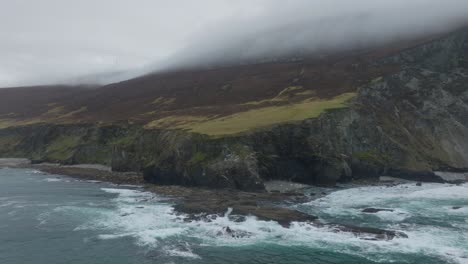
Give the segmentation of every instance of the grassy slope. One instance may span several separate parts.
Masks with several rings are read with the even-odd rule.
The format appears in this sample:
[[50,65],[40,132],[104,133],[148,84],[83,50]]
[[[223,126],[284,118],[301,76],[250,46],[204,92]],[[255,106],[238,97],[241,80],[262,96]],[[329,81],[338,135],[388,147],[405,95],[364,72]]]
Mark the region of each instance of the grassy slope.
[[344,101],[360,87],[380,78],[400,71],[402,65],[397,64],[375,65],[375,61],[397,53],[408,48],[438,39],[442,36],[429,36],[418,39],[408,39],[373,48],[307,58],[302,61],[241,65],[211,69],[193,69],[181,71],[155,73],[122,82],[99,87],[84,86],[80,87],[59,86],[25,87],[0,89],[0,128],[29,125],[38,123],[55,124],[110,124],[135,123],[157,128],[165,127],[186,129],[197,132],[215,135],[236,133],[281,123],[315,117],[325,110],[343,106]]
[[[260,96],[251,101],[239,100],[235,103],[227,104],[212,102],[201,107],[191,106],[184,108],[177,104],[175,98],[168,98],[160,96],[152,100],[147,104],[154,110],[136,115],[135,118],[148,129],[180,129],[213,136],[232,135],[257,129],[270,127],[277,124],[300,121],[305,119],[317,117],[326,110],[345,107],[344,103],[355,95],[352,89],[333,89],[334,96],[321,94],[321,89],[312,89],[299,85],[278,89],[276,94]],[[0,116],[0,129],[15,126],[21,126],[42,123],[64,124],[79,123],[87,123],[82,117],[95,117],[94,113],[89,110],[87,106],[72,106],[55,102],[45,105],[43,112],[26,119],[15,119],[14,115],[6,115]],[[106,120],[98,123],[112,123],[112,120]]]
[[156,120],[148,124],[148,128],[162,128],[164,127],[185,129],[193,132],[215,136],[235,134],[283,123],[294,122],[316,117],[327,110],[345,107],[345,102],[356,95],[353,93],[345,93],[330,99],[325,99],[311,98],[295,103],[277,106],[269,106],[237,113],[228,116],[211,118],[199,116],[176,116],[165,118],[162,120]]
[[298,62],[286,62],[236,66],[214,69],[196,69],[177,72],[157,73],[122,82],[100,87],[28,87],[5,89],[0,89],[0,128],[29,125],[41,123],[50,124],[135,124],[144,125],[148,128],[179,128],[212,135],[232,134],[281,123],[301,120],[317,116],[326,109],[342,107],[341,99],[356,91],[360,87],[381,76],[385,76],[399,71],[399,65],[374,66],[371,61],[386,54],[385,47],[380,50],[383,55],[375,56],[372,52],[366,53],[361,52],[326,56],[322,58],[311,58]]

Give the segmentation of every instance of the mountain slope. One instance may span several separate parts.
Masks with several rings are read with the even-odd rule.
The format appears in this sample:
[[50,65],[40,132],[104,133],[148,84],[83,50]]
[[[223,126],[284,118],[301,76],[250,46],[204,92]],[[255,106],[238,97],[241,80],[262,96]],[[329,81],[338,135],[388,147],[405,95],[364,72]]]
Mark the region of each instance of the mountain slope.
[[[212,70],[165,73],[150,75],[100,88],[74,89],[55,87],[37,89],[36,98],[30,96],[31,88],[1,90],[0,127],[0,156],[28,157],[43,161],[51,161],[69,164],[84,163],[98,163],[111,165],[116,171],[143,171],[147,180],[153,183],[250,189],[262,189],[264,179],[280,179],[319,184],[329,184],[338,181],[385,175],[423,180],[442,181],[433,171],[440,170],[463,171],[468,169],[468,69],[468,30],[460,30],[452,34],[407,46],[396,46],[308,61],[239,66]],[[18,99],[21,94],[31,97],[23,103]]]
[[[0,89],[0,127],[44,123],[60,124],[93,123],[138,123],[153,128],[182,128],[207,133],[206,129],[196,129],[200,127],[224,126],[222,119],[226,117],[239,120],[239,114],[257,117],[256,109],[260,110],[258,119],[271,111],[285,117],[276,119],[272,118],[261,127],[282,123],[287,119],[299,120],[315,116],[299,110],[306,106],[316,108],[316,114],[327,108],[343,107],[341,102],[335,98],[347,98],[361,86],[376,78],[397,72],[403,65],[398,64],[374,65],[374,61],[412,46],[432,40],[435,36],[421,40],[403,42],[387,46],[367,50],[319,56],[289,62],[234,66],[208,70],[191,70],[156,73],[130,80],[101,87],[68,87],[64,86]],[[241,132],[255,128],[248,124],[244,130],[234,132]],[[333,104],[322,103],[331,99]],[[323,102],[316,107],[315,101]]]

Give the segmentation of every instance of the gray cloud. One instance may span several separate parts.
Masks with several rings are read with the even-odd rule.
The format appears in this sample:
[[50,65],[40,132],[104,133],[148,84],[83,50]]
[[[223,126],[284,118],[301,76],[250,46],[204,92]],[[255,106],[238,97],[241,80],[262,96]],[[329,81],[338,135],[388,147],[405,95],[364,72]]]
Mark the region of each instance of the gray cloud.
[[168,63],[172,67],[195,66],[200,65],[213,66],[242,61],[247,62],[269,60],[280,57],[286,57],[318,53],[335,50],[351,49],[381,44],[387,42],[441,32],[452,29],[459,25],[468,21],[468,1],[458,0],[411,0],[370,0],[348,1],[339,0],[317,1],[304,0],[282,1],[271,0],[263,11],[255,16],[243,18],[233,18],[193,37],[186,48],[174,55]]
[[350,48],[381,43],[418,34],[436,33],[453,27],[468,18],[468,0],[329,0],[325,1],[309,0],[162,0],[82,0],[78,1],[64,0],[0,0],[0,86],[43,84],[60,82],[115,81],[151,71],[194,66],[211,66],[242,61],[254,61],[334,49]]

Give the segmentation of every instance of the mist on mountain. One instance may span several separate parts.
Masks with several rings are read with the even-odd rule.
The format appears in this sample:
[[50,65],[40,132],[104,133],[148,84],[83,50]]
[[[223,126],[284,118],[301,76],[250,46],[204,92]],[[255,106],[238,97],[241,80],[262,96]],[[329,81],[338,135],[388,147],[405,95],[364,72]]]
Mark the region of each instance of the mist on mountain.
[[[320,56],[324,54],[362,48],[454,30],[468,21],[468,1],[460,0],[357,0],[353,1],[337,0],[322,1],[314,0],[260,0],[220,1],[206,0],[194,2],[185,0],[167,1],[142,1],[138,4],[121,0],[115,1],[105,0],[98,3],[88,0],[72,3],[43,0],[40,4],[24,0],[15,2],[0,0],[5,8],[0,11],[0,26],[3,36],[0,45],[0,87],[10,86],[61,83],[73,84],[82,83],[107,84],[154,72],[192,68],[210,68],[230,65],[265,62],[287,59],[292,60],[307,56]],[[26,16],[10,15],[20,10]]]

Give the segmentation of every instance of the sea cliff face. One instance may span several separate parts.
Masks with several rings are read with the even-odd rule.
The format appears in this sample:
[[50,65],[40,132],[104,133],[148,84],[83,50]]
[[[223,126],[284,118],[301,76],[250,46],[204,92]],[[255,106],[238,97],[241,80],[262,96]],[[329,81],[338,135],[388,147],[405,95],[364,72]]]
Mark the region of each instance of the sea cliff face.
[[250,190],[260,190],[264,188],[262,182],[267,179],[281,179],[314,184],[333,184],[340,181],[384,175],[427,181],[442,181],[433,171],[466,171],[468,166],[468,33],[466,30],[398,53],[373,62],[374,67],[400,65],[398,71],[369,80],[357,90],[356,95],[346,103],[346,107],[327,110],[317,117],[288,124],[283,124],[226,136],[209,136],[181,129],[150,129],[144,125],[50,124],[38,124],[9,127],[0,130],[0,157],[26,157],[38,162],[56,162],[64,164],[95,163],[109,165],[116,171],[142,171],[148,183],[169,184]]

